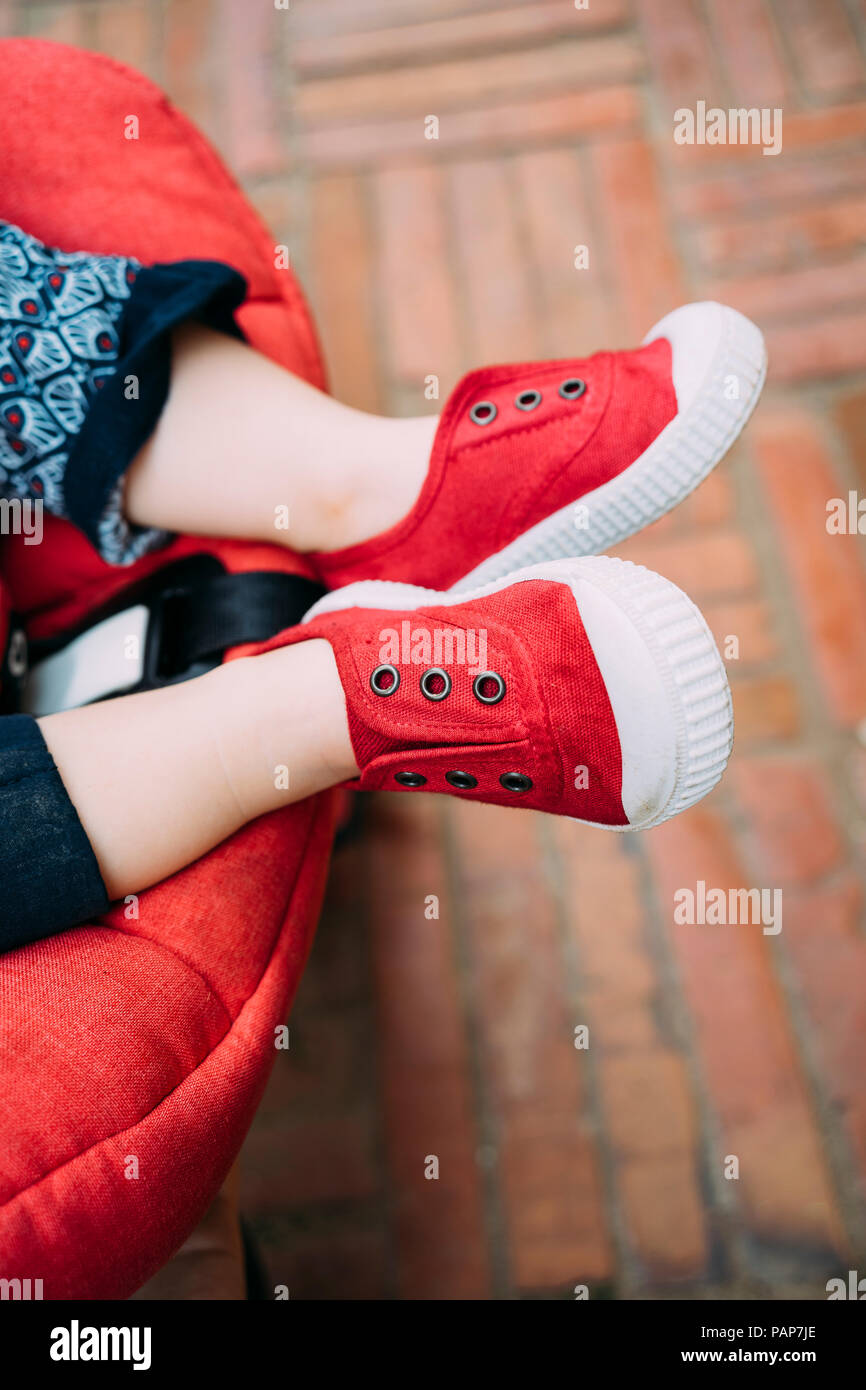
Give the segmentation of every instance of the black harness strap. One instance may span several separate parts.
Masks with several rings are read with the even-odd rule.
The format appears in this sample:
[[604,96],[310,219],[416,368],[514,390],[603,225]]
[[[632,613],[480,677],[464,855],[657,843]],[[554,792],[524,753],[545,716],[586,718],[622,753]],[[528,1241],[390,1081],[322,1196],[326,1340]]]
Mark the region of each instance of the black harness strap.
[[[149,616],[140,679],[123,693],[153,689],[195,677],[219,665],[227,648],[266,641],[299,622],[308,610],[326,592],[322,586],[299,575],[273,571],[228,572],[215,556],[203,553],[175,561],[123,589],[106,604],[89,614],[85,622],[55,638],[30,643],[30,668],[62,651],[75,639],[114,615],[141,604],[147,607]],[[19,693],[7,674],[3,683],[7,700]],[[107,698],[118,692],[106,689],[98,698]]]
[[242,644],[263,642],[300,621],[304,614],[324,592],[321,586],[300,576],[276,572],[255,572],[216,575],[190,591],[179,591],[166,597],[162,612],[161,665],[165,674],[177,674],[190,668],[200,661]]

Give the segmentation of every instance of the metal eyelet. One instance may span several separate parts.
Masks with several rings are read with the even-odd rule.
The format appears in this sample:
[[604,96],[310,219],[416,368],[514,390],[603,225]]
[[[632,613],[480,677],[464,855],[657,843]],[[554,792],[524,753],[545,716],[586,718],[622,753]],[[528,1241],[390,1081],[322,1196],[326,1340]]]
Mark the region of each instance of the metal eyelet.
[[409,771],[402,771],[394,774],[394,780],[399,784],[405,787],[413,788],[422,786],[426,784],[427,778],[422,774]]
[[[503,699],[506,691],[506,685],[504,679],[497,673],[493,671],[485,671],[480,673],[475,677],[472,687],[473,693],[480,702],[489,705],[497,704]],[[484,683],[492,681],[495,685],[495,690],[491,693],[485,693],[483,689]]]
[[[442,667],[433,667],[425,671],[420,678],[420,689],[426,699],[436,702],[443,700],[450,694],[452,687],[451,677]],[[441,680],[443,684],[442,689],[438,691],[430,688],[431,684],[435,680]]]
[[[400,674],[396,667],[390,664],[383,664],[374,669],[370,677],[370,685],[375,694],[382,697],[386,697],[394,694],[400,683]],[[383,677],[390,677],[390,682],[382,684]]]
[[534,388],[520,392],[515,398],[514,404],[516,408],[522,411],[533,411],[542,401],[542,393]]
[[468,790],[476,788],[478,784],[478,780],[472,775],[462,771],[456,770],[445,773],[445,780],[452,786],[458,789],[464,790]]
[[499,781],[505,790],[517,793],[523,793],[528,791],[533,788],[533,783],[532,779],[525,775],[518,772],[510,772],[501,775]]
[[482,401],[475,404],[469,411],[469,416],[473,423],[480,426],[486,425],[490,423],[495,419],[498,412],[495,403],[488,401]]
[[582,396],[587,389],[586,382],[579,378],[569,378],[562,382],[558,392],[561,397],[567,400],[575,400]]

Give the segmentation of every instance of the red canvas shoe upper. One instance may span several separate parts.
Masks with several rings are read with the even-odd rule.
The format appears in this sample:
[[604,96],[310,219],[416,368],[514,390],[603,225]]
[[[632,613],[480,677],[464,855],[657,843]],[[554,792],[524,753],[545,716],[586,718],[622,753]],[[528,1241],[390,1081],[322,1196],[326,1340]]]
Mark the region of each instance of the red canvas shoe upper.
[[621,753],[617,729],[608,695],[570,588],[562,583],[526,579],[479,598],[447,605],[436,604],[406,611],[356,607],[323,613],[271,643],[267,647],[323,637],[332,645],[345,693],[350,731],[362,788],[453,793],[474,800],[542,809],[609,825],[627,824],[621,797]]
[[384,578],[445,589],[549,515],[572,504],[619,474],[639,457],[677,413],[670,343],[663,336],[634,351],[599,353],[586,359],[485,367],[463,377],[446,404],[434,441],[428,474],[416,504],[403,521],[369,541],[338,551],[310,556],[327,587],[338,588],[358,580]]

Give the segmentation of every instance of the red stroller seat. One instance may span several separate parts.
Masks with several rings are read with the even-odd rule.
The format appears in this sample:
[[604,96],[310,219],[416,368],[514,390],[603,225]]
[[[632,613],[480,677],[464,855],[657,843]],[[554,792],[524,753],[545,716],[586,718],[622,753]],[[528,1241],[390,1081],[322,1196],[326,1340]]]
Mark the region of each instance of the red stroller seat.
[[[274,1059],[275,1039],[307,957],[321,901],[333,831],[335,797],[328,793],[263,817],[182,872],[97,920],[0,957],[0,1278],[42,1278],[44,1298],[125,1298],[159,1268],[191,1232],[215,1195],[241,1146]],[[148,80],[108,58],[36,39],[1,42],[5,115],[0,151],[1,215],[52,246],[132,255],[145,262],[207,257],[229,262],[247,277],[250,293],[237,317],[250,343],[283,365],[321,387],[324,372],[304,300],[289,270],[275,269],[275,247],[243,195],[207,143]],[[281,548],[185,537],[128,568],[110,568],[71,525],[48,517],[39,547],[8,536],[0,554],[0,630],[12,604],[34,639],[62,633],[128,585],[179,558],[202,552],[217,556],[228,571],[264,569],[306,574],[303,561]],[[139,119],[139,140],[124,139],[124,120],[133,112]]]

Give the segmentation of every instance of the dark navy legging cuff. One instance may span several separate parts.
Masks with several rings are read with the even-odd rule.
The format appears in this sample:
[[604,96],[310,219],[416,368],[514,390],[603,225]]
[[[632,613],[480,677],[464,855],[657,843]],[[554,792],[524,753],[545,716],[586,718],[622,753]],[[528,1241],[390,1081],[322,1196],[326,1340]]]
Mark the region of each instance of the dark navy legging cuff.
[[106,911],[110,903],[95,855],[36,721],[28,715],[0,716],[0,953],[79,923]]

